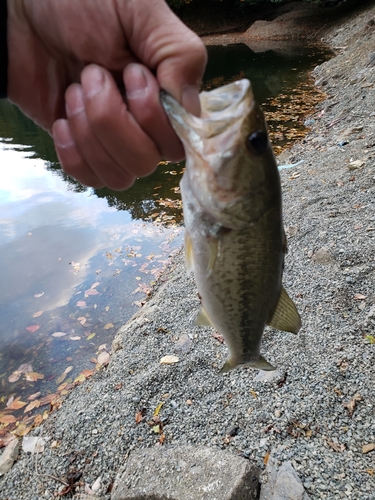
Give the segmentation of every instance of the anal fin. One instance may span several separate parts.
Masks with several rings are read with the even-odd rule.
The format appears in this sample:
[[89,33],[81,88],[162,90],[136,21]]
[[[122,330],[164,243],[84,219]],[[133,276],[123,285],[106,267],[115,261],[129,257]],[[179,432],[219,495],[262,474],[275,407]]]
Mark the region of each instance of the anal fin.
[[283,331],[287,331],[292,333],[297,334],[301,327],[301,319],[295,305],[282,286],[278,302],[276,308],[273,312],[272,317],[268,319],[267,324],[272,327]]
[[274,371],[276,368],[269,363],[261,354],[258,359],[243,363],[238,364],[230,358],[226,361],[223,367],[221,368],[220,373],[225,373],[234,369],[241,366],[249,366],[249,367],[265,371]]

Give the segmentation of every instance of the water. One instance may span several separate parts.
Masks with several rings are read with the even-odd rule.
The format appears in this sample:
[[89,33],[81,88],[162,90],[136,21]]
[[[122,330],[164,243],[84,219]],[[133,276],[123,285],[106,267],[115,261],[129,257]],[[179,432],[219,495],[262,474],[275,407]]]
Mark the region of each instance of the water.
[[[178,186],[184,165],[163,162],[152,176],[138,180],[129,191],[118,193],[106,189],[94,190],[83,186],[67,176],[60,170],[51,139],[5,100],[0,105],[0,162],[2,175],[0,190],[0,268],[2,277],[0,291],[0,421],[4,416],[1,412],[7,403],[18,407],[17,402],[41,401],[39,408],[32,409],[25,405],[15,413],[18,420],[24,417],[24,427],[33,422],[35,415],[49,403],[48,394],[64,394],[81,371],[94,369],[100,353],[108,351],[116,329],[129,319],[140,306],[170,258],[182,245],[182,220]],[[255,96],[269,115],[270,128],[276,148],[282,148],[301,132],[307,96],[312,99],[314,95],[305,73],[328,57],[329,53],[317,48],[288,49],[284,54],[271,51],[255,53],[243,44],[225,47],[208,47],[209,62],[203,87],[207,90],[245,76],[252,80]]]

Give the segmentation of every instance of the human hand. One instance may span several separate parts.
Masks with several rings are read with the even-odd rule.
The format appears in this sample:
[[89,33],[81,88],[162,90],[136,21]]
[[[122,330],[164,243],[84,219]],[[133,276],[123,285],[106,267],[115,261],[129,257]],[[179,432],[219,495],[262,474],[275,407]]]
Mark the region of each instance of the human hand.
[[203,43],[170,10],[163,0],[40,0],[13,0],[8,2],[8,97],[38,124],[52,133],[59,158],[65,171],[83,183],[95,187],[107,186],[119,190],[131,186],[136,178],[152,173],[161,157],[175,162],[184,156],[182,145],[176,136],[159,102],[159,93],[161,88],[170,93],[191,113],[199,114],[199,87],[206,63],[206,54]]

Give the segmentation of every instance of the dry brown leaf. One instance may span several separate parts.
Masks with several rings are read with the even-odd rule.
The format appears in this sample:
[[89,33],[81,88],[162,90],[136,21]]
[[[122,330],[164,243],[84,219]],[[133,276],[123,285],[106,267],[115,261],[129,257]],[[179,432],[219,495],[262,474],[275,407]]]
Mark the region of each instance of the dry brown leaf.
[[27,400],[32,401],[38,398],[41,394],[41,392],[38,392],[33,394],[29,396],[28,396]]
[[44,375],[40,373],[34,372],[30,372],[26,374],[26,380],[29,381],[35,382],[35,381],[44,379]]
[[43,313],[43,311],[39,311],[37,312],[33,315],[33,319],[34,318],[41,316]]
[[5,415],[0,417],[0,423],[6,424],[13,423],[17,421],[16,417],[13,416],[15,415]]
[[270,454],[271,453],[267,452],[263,460],[264,465],[267,465],[270,455]]
[[105,331],[106,330],[113,328],[114,326],[113,324],[109,322],[110,323],[107,323],[104,327]]
[[97,287],[100,283],[101,282],[96,282],[89,288],[93,289]]
[[360,394],[357,394],[347,403],[344,402],[343,405],[348,411],[348,414],[350,418],[353,414],[356,406],[356,403],[362,400],[362,398]]
[[8,381],[11,383],[13,383],[19,380],[20,376],[22,375],[22,371],[17,371],[19,370],[15,371],[8,377]]
[[354,299],[357,300],[364,300],[368,297],[367,296],[360,293],[356,293],[355,295],[354,293]]
[[69,340],[77,341],[81,339],[81,337],[79,336],[71,336],[70,338],[69,336]]
[[40,327],[39,323],[38,325],[33,325],[26,327],[26,330],[32,333],[36,332]]
[[82,300],[78,301],[77,300],[76,306],[80,307],[84,307],[86,306],[86,302]]
[[142,411],[138,411],[136,415],[135,416],[135,420],[138,425],[141,421],[142,421],[143,417]]
[[122,382],[118,383],[115,387],[114,390],[120,390],[122,387]]
[[36,401],[33,401],[27,405],[24,411],[25,413],[30,411],[35,408],[38,408],[40,405],[40,401],[38,400],[34,400]]
[[10,403],[10,399],[7,404],[7,408],[10,409],[17,410],[25,406],[26,406],[27,403],[22,401],[20,401],[20,397],[13,399]]
[[362,453],[364,454],[369,452],[375,450],[375,443],[370,443],[362,446]]
[[344,444],[335,443],[329,439],[326,440],[326,441],[328,445],[336,451],[339,452],[343,452],[345,449],[346,448]]

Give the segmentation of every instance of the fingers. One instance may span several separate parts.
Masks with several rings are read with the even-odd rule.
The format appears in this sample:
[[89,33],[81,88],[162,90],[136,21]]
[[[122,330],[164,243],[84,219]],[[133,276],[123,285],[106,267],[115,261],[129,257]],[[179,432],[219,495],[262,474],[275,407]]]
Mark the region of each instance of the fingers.
[[129,44],[134,54],[148,67],[156,70],[157,79],[160,87],[168,92],[190,112],[197,115],[200,113],[199,90],[207,60],[207,54],[203,43],[200,38],[182,23],[169,8],[164,0],[144,0],[140,2],[127,2],[123,0],[117,0],[119,15],[124,26],[124,30],[128,37]]
[[[154,142],[141,127],[126,106],[111,75],[104,69],[91,64],[83,70],[81,77],[81,85],[75,84],[71,85],[66,92],[67,122],[68,128],[59,121],[54,126],[53,133],[58,154],[65,171],[79,180],[90,185],[101,183],[113,189],[120,190],[130,187],[137,177],[148,175],[155,169],[160,159],[160,154]],[[149,103],[153,114],[157,110],[154,96],[145,91],[143,102]],[[138,88],[138,97],[134,100],[139,104],[141,94]],[[144,112],[147,129],[150,119]],[[142,115],[136,104],[134,108]]]
[[130,112],[142,129],[153,141],[156,145],[162,158],[172,161],[179,161],[184,158],[184,150],[180,141],[177,137],[161,105],[159,95],[160,89],[156,79],[147,68],[139,64],[129,64],[124,71],[124,79],[128,108]]

